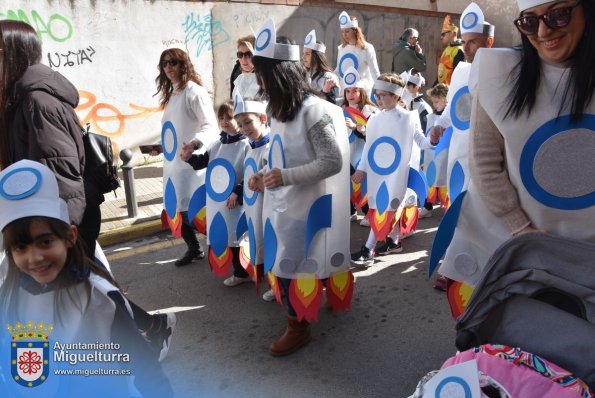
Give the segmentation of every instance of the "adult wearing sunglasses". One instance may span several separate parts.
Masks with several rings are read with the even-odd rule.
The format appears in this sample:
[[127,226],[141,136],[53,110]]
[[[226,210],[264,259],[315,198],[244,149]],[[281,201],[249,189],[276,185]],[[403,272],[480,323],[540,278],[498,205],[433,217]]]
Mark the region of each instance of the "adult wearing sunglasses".
[[595,103],[593,96],[595,89],[595,31],[593,23],[585,23],[595,17],[595,3],[591,0],[569,1],[518,0],[520,16],[513,22],[521,34],[522,45],[513,49],[479,50],[470,75],[477,76],[477,87],[469,86],[474,94],[470,127],[470,159],[471,183],[466,195],[461,199],[460,215],[451,246],[454,260],[447,263],[448,254],[440,270],[446,277],[475,285],[488,259],[497,247],[512,236],[531,232],[544,233],[595,243],[595,230],[592,223],[595,218],[595,178],[592,165]]
[[248,98],[253,99],[258,97],[259,88],[254,71],[254,66],[252,62],[254,51],[254,47],[255,37],[251,35],[238,39],[237,44],[237,53],[238,63],[240,67],[240,73],[233,82],[232,99],[235,99],[237,93],[243,98]]
[[[161,52],[158,66],[159,74],[155,80],[157,87],[156,95],[160,94],[160,104],[164,110],[162,121],[162,132],[161,136],[164,158],[163,176],[164,196],[164,213],[162,218],[168,222],[174,236],[181,236],[188,247],[185,254],[175,262],[175,266],[184,266],[204,257],[204,253],[199,244],[192,225],[200,210],[191,205],[199,190],[204,189],[205,171],[196,171],[188,164],[180,159],[178,155],[183,145],[196,139],[205,147],[218,138],[217,123],[211,99],[192,63],[187,53],[183,49],[171,48]],[[194,214],[188,214],[189,209],[193,209]]]

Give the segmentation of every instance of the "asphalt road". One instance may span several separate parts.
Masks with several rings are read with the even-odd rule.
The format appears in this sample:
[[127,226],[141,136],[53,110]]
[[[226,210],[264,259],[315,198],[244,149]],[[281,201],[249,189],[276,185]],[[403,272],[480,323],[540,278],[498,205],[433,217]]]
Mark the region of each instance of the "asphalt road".
[[[444,293],[435,290],[426,276],[428,253],[439,219],[436,215],[432,218],[420,220],[417,233],[403,242],[404,253],[377,258],[374,265],[364,270],[354,269],[356,285],[351,312],[336,314],[321,308],[319,322],[312,325],[313,339],[309,345],[288,357],[276,358],[269,355],[267,350],[270,343],[283,333],[286,323],[285,310],[277,303],[265,302],[257,295],[253,283],[230,288],[212,274],[205,259],[180,269],[172,264],[184,251],[185,247],[165,234],[106,249],[115,276],[129,297],[147,310],[175,309],[178,321],[169,355],[163,364],[178,397],[334,397],[407,397],[412,394],[419,379],[429,371],[440,367],[443,361],[455,353],[454,340],[454,322],[450,316]],[[367,237],[368,229],[352,223],[352,250],[359,249]]]

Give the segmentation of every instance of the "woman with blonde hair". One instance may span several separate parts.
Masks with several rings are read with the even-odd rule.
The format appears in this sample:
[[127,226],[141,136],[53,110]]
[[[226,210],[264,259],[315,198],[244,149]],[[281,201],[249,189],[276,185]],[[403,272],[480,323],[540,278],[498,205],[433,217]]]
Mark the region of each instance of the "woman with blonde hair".
[[237,40],[237,54],[239,69],[239,73],[233,81],[231,91],[232,99],[235,99],[237,93],[243,98],[256,98],[260,89],[256,80],[256,76],[254,73],[254,66],[252,62],[254,51],[255,36],[252,35],[248,36],[242,37]]
[[[337,64],[335,72],[342,80],[345,73],[352,65],[356,69],[360,76],[367,92],[370,94],[375,80],[380,74],[374,47],[371,43],[367,42],[365,37],[356,17],[350,16],[344,11],[339,15],[339,20],[342,37],[342,44],[338,47]],[[341,96],[343,88],[341,86]]]

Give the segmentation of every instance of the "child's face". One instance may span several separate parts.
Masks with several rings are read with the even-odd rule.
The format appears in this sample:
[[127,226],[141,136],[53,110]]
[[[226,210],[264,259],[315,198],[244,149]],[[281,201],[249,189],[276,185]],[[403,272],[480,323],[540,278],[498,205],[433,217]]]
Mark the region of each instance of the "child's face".
[[399,96],[389,92],[383,90],[375,89],[375,95],[377,99],[380,110],[392,109],[396,106],[399,100]]
[[446,105],[446,98],[431,96],[431,101],[434,109],[438,112],[439,112],[443,111]]
[[350,87],[345,89],[345,97],[347,101],[350,105],[354,105],[359,104],[359,103],[361,99],[361,95],[359,89],[354,87]]
[[76,227],[72,226],[69,233],[71,239],[69,243],[54,234],[47,223],[42,220],[36,219],[31,222],[30,229],[31,243],[21,246],[15,246],[10,248],[12,257],[17,267],[24,273],[30,276],[39,284],[46,284],[54,281],[65,265],[68,254],[68,250],[76,240],[77,234]]
[[261,119],[261,115],[257,115],[253,113],[244,113],[236,116],[235,119],[240,129],[240,132],[250,140],[253,141],[257,141],[261,139],[265,132],[266,128],[266,118],[264,121]]
[[414,96],[416,96],[417,95],[419,91],[419,87],[414,84],[409,84],[409,82],[406,86],[407,91]]
[[239,129],[237,123],[234,118],[230,118],[226,115],[223,115],[223,117],[219,119],[219,123],[220,127],[223,131],[229,135],[236,135],[239,133]]
[[304,48],[302,54],[302,62],[304,66],[306,69],[310,69],[311,68],[311,64],[312,50],[309,48]]

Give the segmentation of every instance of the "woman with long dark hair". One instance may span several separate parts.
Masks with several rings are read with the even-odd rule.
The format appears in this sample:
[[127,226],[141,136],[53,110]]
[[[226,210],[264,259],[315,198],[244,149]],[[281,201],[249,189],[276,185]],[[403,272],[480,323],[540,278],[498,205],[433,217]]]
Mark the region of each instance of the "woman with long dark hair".
[[[204,215],[202,220],[200,210],[193,205],[193,198],[200,194],[199,189],[204,189],[205,175],[204,170],[195,170],[178,156],[183,145],[195,140],[205,146],[218,139],[217,123],[210,96],[205,88],[188,55],[185,51],[177,48],[165,49],[161,54],[158,66],[159,74],[155,80],[157,87],[156,95],[160,95],[160,104],[164,109],[162,121],[162,142],[164,157],[163,183],[164,189],[164,213],[162,217],[168,222],[174,236],[181,236],[187,245],[185,255],[176,261],[175,266],[184,266],[205,257],[195,234],[193,224],[204,234]],[[190,207],[193,214],[187,214]]]
[[521,35],[522,45],[513,49],[480,49],[473,64],[479,78],[472,109],[470,158],[471,184],[462,204],[460,221],[440,272],[450,279],[475,285],[489,257],[499,245],[512,236],[530,232],[547,233],[577,240],[595,242],[595,230],[592,225],[595,214],[593,155],[595,148],[593,126],[595,79],[595,27],[591,22],[595,16],[594,0],[568,1],[518,0],[520,15],[514,22]]
[[274,275],[270,280],[280,299],[279,284],[288,303],[287,328],[282,337],[271,344],[269,351],[274,355],[286,355],[298,349],[311,339],[309,321],[316,318],[323,292],[322,283],[326,281],[327,302],[336,310],[350,308],[353,279],[348,270],[349,262],[349,210],[346,198],[348,194],[349,153],[346,127],[341,109],[317,97],[311,93],[299,55],[299,46],[291,44],[286,40],[277,40],[273,21],[269,19],[256,38],[254,65],[259,83],[269,98],[267,113],[272,116],[269,161],[264,173],[253,176],[249,182],[250,189],[264,189],[263,217],[264,231],[264,273],[271,271]]

